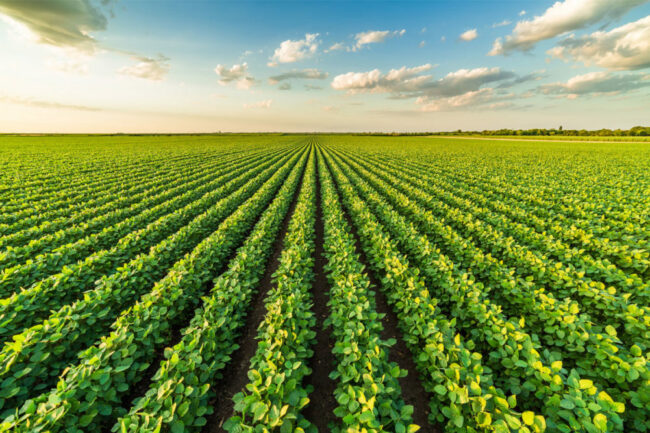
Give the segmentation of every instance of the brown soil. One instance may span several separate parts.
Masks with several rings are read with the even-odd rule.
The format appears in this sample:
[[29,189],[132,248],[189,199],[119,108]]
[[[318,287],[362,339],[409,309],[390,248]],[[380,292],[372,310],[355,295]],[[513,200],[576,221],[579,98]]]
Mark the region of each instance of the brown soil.
[[[185,311],[171,324],[170,335],[166,344],[157,348],[154,355],[153,360],[147,369],[139,376],[140,380],[136,383],[131,385],[130,389],[121,399],[122,405],[128,407],[138,398],[144,396],[149,389],[152,383],[152,379],[164,360],[164,352],[166,347],[173,347],[181,341],[183,337],[182,331],[187,327],[196,313],[196,309],[200,307],[201,297],[209,293],[212,289],[214,285],[214,280],[209,280],[203,286],[200,295],[196,297],[194,301],[190,300],[186,306]],[[231,260],[235,258],[238,252],[239,247],[238,245],[214,272],[215,277],[225,271]],[[243,238],[244,239],[250,234],[257,223],[261,218],[263,211],[256,218],[254,222]],[[102,433],[109,433],[114,425],[112,421],[103,426]],[[292,212],[288,212],[288,214],[283,221],[283,234],[286,229],[286,224],[288,224],[288,215]],[[295,197],[290,210],[295,206]],[[246,370],[242,376],[247,379]],[[276,252],[274,243],[274,259]],[[266,280],[262,280],[262,285],[265,281]],[[264,279],[268,276],[265,274]],[[254,338],[250,339],[255,342]]]
[[262,279],[259,284],[259,290],[254,295],[249,307],[250,311],[247,316],[245,324],[238,339],[239,348],[231,355],[231,359],[223,371],[221,377],[212,387],[218,393],[209,405],[215,410],[207,419],[203,432],[208,433],[226,432],[222,426],[233,414],[234,404],[233,399],[234,395],[243,390],[245,386],[249,381],[247,374],[250,367],[251,358],[255,355],[258,343],[256,338],[258,329],[266,313],[266,307],[264,301],[273,284],[272,277],[279,266],[282,252],[284,247],[283,242],[291,217],[294,213],[302,179],[297,188],[288,211],[282,223],[281,228],[273,245],[273,252]]
[[[408,376],[399,379],[402,395],[406,404],[414,406],[413,422],[421,427],[422,432],[441,433],[442,429],[429,423],[430,408],[429,403],[433,396],[426,391],[418,376],[417,369],[412,355],[401,336],[397,316],[389,306],[386,297],[380,289],[379,280],[370,266],[369,266],[356,229],[347,211],[343,205],[345,219],[355,240],[355,244],[359,259],[365,268],[371,284],[370,288],[376,292],[376,310],[385,315],[382,321],[383,328],[382,339],[394,338],[397,343],[388,350],[389,360],[396,363],[403,369],[408,370]],[[338,185],[335,180],[334,184],[338,191]]]
[[[328,424],[336,422],[337,418],[333,411],[338,405],[334,397],[335,383],[328,375],[335,369],[336,360],[332,352],[334,345],[330,330],[324,328],[324,322],[330,313],[327,303],[329,298],[328,294],[329,286],[324,269],[327,260],[324,254],[324,223],[322,213],[320,183],[317,179],[316,188],[316,195],[317,207],[315,233],[315,262],[314,271],[315,275],[312,287],[313,300],[314,304],[312,308],[316,318],[316,343],[312,348],[314,352],[310,364],[313,373],[304,379],[305,385],[313,386],[313,391],[309,396],[310,402],[303,411],[303,415],[318,428],[319,433],[329,431]],[[318,180],[318,169],[316,175]]]
[[[173,347],[181,341],[183,336],[182,331],[190,322],[195,314],[195,308],[188,304],[185,312],[182,313],[180,317],[176,319],[170,330],[170,335],[168,338],[168,343],[158,348],[153,355],[153,360],[144,372],[138,375],[139,379],[137,383],[131,385],[129,390],[121,399],[123,407],[129,408],[135,400],[145,395],[153,382],[153,378],[164,360],[164,352],[166,347]],[[106,423],[102,426],[102,433],[109,433],[116,422],[114,419],[108,419]],[[202,294],[207,294],[213,285],[212,281],[204,285]]]

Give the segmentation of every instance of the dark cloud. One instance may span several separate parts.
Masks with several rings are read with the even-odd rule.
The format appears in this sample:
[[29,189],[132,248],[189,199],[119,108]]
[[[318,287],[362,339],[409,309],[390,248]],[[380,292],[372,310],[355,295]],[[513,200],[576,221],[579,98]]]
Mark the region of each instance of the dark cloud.
[[312,68],[313,69],[295,70],[269,77],[269,84],[276,84],[282,81],[297,79],[305,79],[320,80],[328,78],[328,73],[320,71]]
[[111,14],[110,7],[112,1],[108,0],[96,1],[82,0],[0,0],[0,13],[26,26],[36,37],[38,42],[59,47],[72,48],[89,53],[95,52],[98,44],[96,40],[91,34],[97,31],[101,31],[107,28],[108,20],[106,14]]
[[640,73],[616,74],[605,72],[593,72],[573,77],[566,82],[547,84],[539,87],[538,90],[545,94],[566,96],[572,99],[582,96],[590,95],[617,94],[630,92],[650,86],[650,75],[645,75]]

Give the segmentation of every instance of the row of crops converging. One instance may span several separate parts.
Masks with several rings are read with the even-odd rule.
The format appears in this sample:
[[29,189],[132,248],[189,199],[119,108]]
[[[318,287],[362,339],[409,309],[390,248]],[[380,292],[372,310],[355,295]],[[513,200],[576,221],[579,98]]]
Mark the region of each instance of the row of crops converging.
[[445,432],[650,432],[650,259],[649,254],[650,180],[643,168],[647,155],[608,149],[587,152],[585,143],[570,150],[539,144],[500,148],[483,143],[438,144],[423,138],[272,135],[227,137],[151,137],[72,139],[62,145],[37,139],[22,144],[19,159],[0,152],[0,344],[0,431],[15,432]]

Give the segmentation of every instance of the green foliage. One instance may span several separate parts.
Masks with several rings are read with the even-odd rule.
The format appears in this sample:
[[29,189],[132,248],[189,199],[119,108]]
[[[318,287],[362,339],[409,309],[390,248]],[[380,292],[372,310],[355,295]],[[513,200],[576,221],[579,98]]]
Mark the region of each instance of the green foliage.
[[230,264],[228,270],[216,279],[209,297],[205,298],[201,309],[197,310],[189,326],[183,332],[183,340],[166,352],[166,359],[155,375],[155,379],[144,397],[135,402],[129,413],[119,419],[113,430],[123,432],[154,432],[161,426],[182,426],[189,431],[199,431],[206,422],[206,417],[212,410],[208,402],[215,392],[210,386],[220,376],[220,372],[230,359],[229,355],[237,348],[236,340],[245,322],[248,305],[261,279],[276,236],[299,182],[302,170],[302,166],[295,168]]
[[[327,430],[338,433],[427,432],[431,426],[413,424],[413,414],[430,407],[430,422],[446,432],[650,432],[650,206],[649,148],[638,144],[555,143],[553,136],[574,134],[566,130],[534,130],[522,134],[549,134],[545,143],[421,137],[253,135],[158,137],[154,147],[150,137],[0,137],[0,316],[0,432],[200,432],[209,422],[218,383],[242,339],[241,333],[293,198],[297,200],[282,246],[279,269],[274,273],[244,390],[234,397],[235,411],[224,427],[231,432],[316,432],[314,421],[303,410],[323,394],[309,387],[316,322],[312,308],[315,242],[322,242],[328,287],[326,328],[335,362],[331,367],[335,418]],[[416,365],[415,372],[389,361],[395,340],[382,338],[384,316],[377,312],[375,289],[381,291],[397,319],[400,335]],[[431,401],[408,405],[399,380],[408,374],[419,378]],[[324,225],[324,239],[315,239],[319,211]],[[645,128],[633,128],[629,134],[642,135]]]
[[313,279],[313,260],[316,212],[316,199],[315,159],[313,153],[306,170],[297,203],[288,228],[279,265],[273,277],[273,286],[265,300],[266,314],[258,332],[258,348],[252,359],[248,376],[250,380],[243,391],[234,396],[235,414],[223,426],[229,432],[253,431],[282,432],[316,432],[316,427],[301,415],[301,411],[310,401],[308,396],[312,389],[303,385],[303,378],[311,373],[308,362],[313,353],[311,346],[315,338],[314,328],[316,321],[311,308],[311,283]]
[[338,383],[334,394],[339,405],[333,413],[342,420],[342,426],[332,427],[333,432],[365,431],[371,433],[383,431],[394,431],[399,432],[416,431],[419,427],[412,424],[413,407],[406,405],[402,399],[398,378],[408,373],[397,365],[388,361],[388,352],[392,343],[381,338],[382,325],[380,316],[375,309],[374,293],[370,288],[370,282],[357,256],[354,239],[350,233],[322,155],[319,158],[319,168],[325,236],[324,250],[328,260],[326,268],[330,288],[329,297],[330,316],[327,322],[336,341],[333,350],[338,363],[330,377]]
[[[134,305],[122,313],[111,326],[112,332],[80,354],[80,362],[65,371],[55,389],[33,398],[38,410],[33,414],[26,413],[25,404],[16,414],[5,419],[4,426],[15,431],[41,426],[46,427],[50,431],[57,431],[77,424],[83,419],[94,426],[102,422],[104,417],[123,413],[120,397],[140,378],[138,374],[149,366],[149,360],[162,343],[168,339],[176,318],[181,316],[188,308],[195,307],[205,283],[210,280],[213,272],[219,269],[222,262],[239,243],[253,224],[256,218],[270,201],[300,155],[296,155],[288,161],[265,183],[266,177],[259,177],[252,181],[259,184],[251,186],[252,192],[264,183],[244,204],[239,203],[232,208],[233,213],[220,224],[218,229],[207,237],[189,254],[175,264],[169,273]],[[223,211],[223,206],[212,207],[211,212]],[[67,315],[68,318],[79,320],[83,315]],[[104,406],[112,410],[103,413],[97,409]],[[94,307],[99,303],[90,301],[88,307]],[[250,195],[244,187],[239,193]],[[75,328],[69,326],[61,329],[67,331]],[[113,300],[107,293],[104,297]]]

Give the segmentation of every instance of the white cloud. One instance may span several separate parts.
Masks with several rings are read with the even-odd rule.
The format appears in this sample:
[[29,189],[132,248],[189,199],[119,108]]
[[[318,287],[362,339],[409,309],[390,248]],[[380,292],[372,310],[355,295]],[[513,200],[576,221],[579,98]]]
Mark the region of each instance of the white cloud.
[[351,72],[336,76],[331,83],[332,89],[344,91],[350,94],[365,93],[388,93],[397,99],[422,96],[435,97],[451,97],[478,90],[486,84],[500,82],[503,89],[527,81],[537,79],[531,76],[519,77],[510,71],[502,71],[499,67],[491,68],[462,69],[449,73],[439,80],[434,80],[432,75],[422,73],[430,70],[434,66],[427,64],[419,67],[394,69],[383,75],[379,69],[366,72]]
[[608,32],[598,31],[594,33],[580,37],[571,36],[563,41],[557,46],[547,52],[550,56],[563,59],[570,57],[587,65],[595,65],[614,70],[632,70],[650,67],[650,15],[639,20],[614,29]]
[[425,97],[421,97],[416,100],[416,104],[420,106],[420,111],[428,112],[451,111],[470,107],[475,108],[481,106],[481,108],[494,109],[507,108],[513,105],[502,99],[511,99],[513,95],[500,96],[495,93],[493,89],[489,88],[484,88],[479,90],[467,92],[456,96],[445,98],[432,99]]
[[366,44],[375,43],[380,43],[385,41],[389,36],[392,32],[385,30],[387,31],[372,31],[364,32],[356,34],[355,38],[357,42],[357,47],[360,47]]
[[407,30],[403,29],[402,30],[390,31],[387,30],[383,31],[370,31],[358,33],[355,36],[356,44],[351,50],[356,50],[360,49],[365,45],[376,43],[380,43],[385,42],[386,39],[393,37],[400,37],[404,35]]
[[538,42],[603,21],[617,19],[634,7],[647,2],[647,0],[566,0],[557,2],[545,11],[543,15],[537,16],[531,20],[518,22],[511,35],[506,36],[505,40],[497,38],[489,55],[498,55],[507,54],[515,50],[524,51],[532,49]]
[[330,49],[325,50],[326,52],[335,51],[345,50],[346,48],[343,43],[339,42],[337,43],[335,43],[328,48]]
[[328,73],[319,70],[314,68],[299,70],[295,70],[288,72],[276,75],[269,78],[269,84],[276,84],[281,81],[289,80],[294,79],[305,79],[320,80],[328,78]]
[[446,40],[446,36],[442,36],[441,38],[441,42],[445,42]]
[[[513,106],[511,101],[516,96],[510,92],[506,94],[503,90],[525,82],[537,80],[542,76],[543,71],[523,76],[518,76],[510,71],[502,71],[499,67],[490,68],[462,69],[449,73],[440,79],[434,80],[432,75],[422,74],[431,69],[432,65],[423,65],[419,67],[394,69],[385,74],[377,69],[366,72],[351,72],[336,76],[332,82],[332,88],[353,94],[362,93],[388,93],[392,99],[417,98],[416,103],[421,111],[447,111],[469,106],[479,106],[483,108],[497,109]],[[491,83],[495,83],[497,88],[485,87]]]
[[235,82],[238,89],[246,90],[251,88],[255,83],[254,78],[248,74],[248,64],[245,62],[241,64],[235,64],[229,68],[226,66],[219,64],[215,67],[215,72],[220,78],[218,82],[220,85],[225,86],[230,83]]
[[526,10],[523,10],[519,12],[519,16],[523,16],[526,15],[527,11],[526,13]]
[[350,72],[336,76],[333,80],[331,86],[337,90],[345,90],[353,93],[357,91],[363,91],[367,89],[372,89],[377,87],[382,73],[377,69],[367,72]]
[[492,28],[495,28],[507,26],[511,24],[512,22],[509,20],[504,20],[498,23],[494,23],[492,26]]
[[393,69],[386,74],[381,74],[380,70],[376,69],[366,72],[350,72],[336,76],[331,83],[332,88],[336,90],[342,90],[352,94],[357,93],[387,93],[409,91],[417,91],[423,83],[431,80],[432,75],[419,75],[420,73],[430,70],[433,66],[429,64],[423,65],[411,68],[403,67],[399,69]]
[[93,32],[106,30],[108,22],[104,9],[113,2],[109,0],[94,1],[88,0],[62,0],[30,1],[0,0],[0,14],[4,15],[27,28],[37,42],[63,48],[70,48],[91,54],[97,50],[98,42],[92,35]]
[[118,70],[118,73],[138,78],[156,81],[160,81],[165,78],[170,69],[169,58],[159,54],[158,57],[154,58],[142,56],[133,56],[133,59],[137,60],[136,64],[132,66],[124,67]]
[[417,45],[421,48],[425,47],[426,45],[426,41],[422,40],[424,41],[422,41]]
[[566,82],[560,82],[548,84],[539,87],[542,93],[552,95],[560,95],[565,96],[570,99],[574,99],[584,95],[610,95],[628,92],[650,86],[650,75],[645,75],[640,73],[628,74],[614,74],[602,71],[584,74],[573,77]]
[[305,34],[305,39],[299,40],[287,40],[282,42],[279,48],[276,49],[268,65],[269,66],[273,67],[280,63],[292,63],[309,57],[316,53],[319,43],[317,39],[318,35],[317,33],[313,34]]
[[254,102],[255,103],[245,104],[243,105],[244,109],[268,109],[271,107],[273,100],[271,99],[267,99],[269,100],[265,100]]
[[459,36],[459,39],[463,41],[471,41],[477,38],[478,37],[478,33],[476,29],[471,29],[466,31]]
[[136,65],[123,67],[116,71],[120,74],[155,81],[164,80],[170,68],[169,58],[162,55],[155,57],[146,56],[129,51],[102,45],[92,34],[108,29],[108,17],[113,15],[112,7],[116,0],[0,0],[0,16],[22,35],[37,43],[49,45],[56,48],[60,54],[67,56],[68,60],[51,60],[46,63],[50,69],[68,73],[84,74],[88,73],[88,65],[78,60],[80,57],[93,55],[104,50],[123,56],[127,56],[137,61]]
[[443,78],[438,80],[428,89],[426,93],[431,96],[455,96],[478,90],[484,85],[489,83],[500,82],[516,78],[514,73],[507,71],[503,71],[497,67],[489,68],[483,67],[472,69],[462,69],[449,73]]

